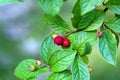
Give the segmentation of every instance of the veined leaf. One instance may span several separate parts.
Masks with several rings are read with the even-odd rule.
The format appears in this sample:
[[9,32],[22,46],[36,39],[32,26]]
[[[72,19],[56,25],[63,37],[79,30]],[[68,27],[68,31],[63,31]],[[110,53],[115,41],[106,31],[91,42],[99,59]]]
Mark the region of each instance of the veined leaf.
[[45,11],[45,13],[53,15],[59,14],[57,13],[59,12],[61,7],[62,7],[63,0],[39,0],[41,8]]
[[105,60],[109,63],[115,65],[116,63],[116,57],[117,59],[116,55],[117,43],[117,41],[115,37],[110,30],[106,30],[106,31],[102,36],[101,38],[100,36],[99,43],[99,49],[100,53]]
[[49,60],[49,63],[51,71],[55,72],[59,72],[64,70],[67,69],[67,68],[73,61],[75,57],[76,53],[76,51],[70,50],[58,50],[54,52],[51,56]]
[[90,76],[89,71],[87,65],[81,60],[83,59],[81,59],[77,57],[76,57],[72,65],[72,80],[90,80]]
[[50,56],[55,50],[56,44],[55,45],[54,41],[52,37],[52,34],[49,34],[43,41],[41,45],[40,52],[40,54],[44,62],[46,62],[48,65],[48,61]]
[[76,6],[76,14],[79,12],[80,15],[83,15],[95,9],[97,5],[98,6],[101,5],[104,0],[78,0],[76,3],[75,8]]
[[55,73],[53,73],[46,79],[49,80],[72,80],[72,75],[70,71],[68,70],[66,70],[61,72],[57,73],[59,72]]
[[118,18],[114,18],[105,23],[107,27],[114,31],[118,33],[120,33],[120,19]]
[[[48,69],[44,67],[41,65],[42,66],[38,66],[36,67],[36,61],[37,60],[31,59],[28,59],[24,60],[20,63],[19,63],[14,72],[14,74],[17,78],[22,79],[29,79],[37,77],[38,75],[44,73],[48,71]],[[29,70],[31,65],[35,66],[36,68],[36,69],[35,71],[31,71]]]
[[93,21],[87,26],[89,27],[86,27],[84,31],[91,31],[96,30],[100,28],[103,22],[105,17],[105,13],[101,10],[96,10],[95,15]]
[[69,25],[59,16],[58,15],[54,16],[47,14],[45,14],[44,17],[45,23],[49,25],[53,28],[58,31],[69,31],[70,29]]
[[[77,32],[79,33],[74,33],[68,36],[69,41],[70,39],[71,45],[70,47],[78,52],[80,52],[78,53],[82,55],[87,54],[91,52],[91,46],[95,43],[96,39],[97,39],[96,34],[95,32]],[[87,48],[88,51],[86,51]],[[88,47],[89,47],[89,48],[88,49]]]
[[106,4],[107,9],[108,8],[115,13],[119,15],[120,15],[120,0],[109,0]]

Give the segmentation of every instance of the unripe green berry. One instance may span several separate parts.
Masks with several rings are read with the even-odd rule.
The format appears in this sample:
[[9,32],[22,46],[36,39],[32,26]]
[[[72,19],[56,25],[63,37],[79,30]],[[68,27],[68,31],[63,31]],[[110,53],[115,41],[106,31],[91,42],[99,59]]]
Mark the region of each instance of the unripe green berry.
[[33,65],[32,64],[29,68],[30,71],[34,71],[35,70],[35,66]]
[[40,66],[41,65],[41,61],[37,60],[36,63],[37,66]]

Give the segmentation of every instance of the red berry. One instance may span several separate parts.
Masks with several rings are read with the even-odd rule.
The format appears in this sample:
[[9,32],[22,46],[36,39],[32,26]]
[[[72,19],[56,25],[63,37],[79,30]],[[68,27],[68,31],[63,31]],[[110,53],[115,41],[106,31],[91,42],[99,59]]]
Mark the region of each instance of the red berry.
[[99,37],[101,37],[103,33],[99,30],[97,30],[96,35]]
[[64,47],[68,47],[70,45],[70,41],[68,39],[64,39],[63,41],[63,45]]
[[57,35],[54,39],[54,43],[58,45],[62,45],[63,41],[63,37],[58,35],[58,37]]

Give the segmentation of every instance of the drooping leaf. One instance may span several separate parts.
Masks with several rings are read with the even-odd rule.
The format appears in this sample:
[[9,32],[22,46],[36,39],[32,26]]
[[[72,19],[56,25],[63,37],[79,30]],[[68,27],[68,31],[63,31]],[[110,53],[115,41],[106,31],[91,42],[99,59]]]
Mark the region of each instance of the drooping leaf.
[[72,80],[90,80],[90,76],[89,71],[87,65],[83,62],[81,58],[76,57],[72,65]]
[[50,55],[55,51],[56,43],[55,45],[54,41],[52,37],[52,34],[49,34],[43,41],[41,45],[40,52],[40,54],[44,62],[48,64],[48,62]]
[[93,20],[88,26],[85,30],[86,31],[91,31],[96,30],[100,28],[103,22],[105,17],[105,13],[103,11],[99,10],[98,9],[95,13],[94,19]]
[[[92,48],[91,47],[95,42],[97,38],[96,37],[96,33],[92,32],[77,32],[79,33],[74,33],[68,36],[69,41],[70,39],[71,46],[70,47],[78,52],[80,52],[78,53],[82,55],[90,53]],[[87,48],[87,52],[86,50]]]
[[[32,59],[27,59],[25,60],[24,60],[18,64],[14,72],[14,74],[17,78],[22,79],[29,79],[37,77],[38,75],[44,73],[48,71],[49,70],[41,65],[42,66],[36,66],[36,60]],[[36,67],[35,71],[30,71],[30,66],[32,65]]]
[[102,35],[103,36],[99,38],[99,49],[100,53],[105,60],[109,63],[115,65],[116,63],[116,53],[117,45],[117,41],[115,37],[111,31],[110,30],[106,30],[106,32]]
[[77,15],[78,12],[80,15],[83,15],[95,9],[97,5],[98,6],[101,5],[104,0],[78,0],[76,3],[75,8],[76,6],[76,10],[75,10]]
[[24,1],[22,0],[0,0],[0,6],[5,5],[12,3]]
[[107,9],[108,8],[115,13],[119,15],[120,15],[120,0],[109,0],[106,4]]
[[61,6],[62,8],[63,0],[39,0],[41,8],[45,11],[45,13],[49,14],[54,15],[58,14],[58,11],[59,13]]
[[118,17],[114,18],[105,23],[107,27],[114,31],[118,33],[120,33],[120,18],[116,18]]
[[67,68],[73,61],[75,57],[76,51],[70,50],[58,50],[54,52],[51,56],[49,60],[49,63],[51,71],[55,72],[59,72],[64,70],[67,69]]
[[55,73],[53,73],[46,79],[49,80],[72,80],[72,75],[70,71],[68,70],[66,70],[61,72],[57,73],[59,72]]
[[59,16],[58,15],[54,16],[47,14],[45,14],[44,17],[45,23],[49,25],[53,28],[58,31],[69,31],[70,29],[69,25]]

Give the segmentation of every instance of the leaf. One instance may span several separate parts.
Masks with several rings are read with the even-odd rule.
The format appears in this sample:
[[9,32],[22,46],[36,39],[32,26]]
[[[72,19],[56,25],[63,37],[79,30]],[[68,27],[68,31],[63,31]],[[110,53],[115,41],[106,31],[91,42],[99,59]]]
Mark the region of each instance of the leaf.
[[58,11],[59,13],[61,6],[62,8],[63,0],[39,0],[41,8],[45,11],[45,13],[49,14],[54,15],[58,14]]
[[23,1],[24,0],[0,0],[0,6],[6,5],[12,3]]
[[46,79],[49,80],[72,80],[72,75],[70,71],[68,70],[63,71],[58,73],[53,73]]
[[27,79],[30,80],[37,80],[37,78],[30,78],[32,79]]
[[[91,48],[92,50],[91,45],[93,45],[94,44],[97,38],[96,37],[96,33],[92,32],[77,32],[79,33],[74,33],[68,36],[69,41],[70,39],[71,46],[70,47],[78,52],[79,52],[79,54],[83,55],[91,52]],[[86,49],[88,49],[88,50],[87,52]],[[90,44],[89,45],[89,43],[90,43]],[[88,47],[89,47],[90,48],[88,48]]]
[[89,24],[87,28],[86,27],[84,31],[91,31],[96,30],[100,28],[103,22],[105,17],[105,13],[101,10],[97,10],[94,17],[93,21]]
[[64,70],[67,69],[67,68],[73,61],[75,57],[76,53],[76,51],[70,50],[58,50],[54,52],[51,56],[49,60],[49,63],[51,71],[55,72],[59,72]]
[[120,33],[120,19],[118,18],[114,18],[105,23],[106,26],[112,30],[118,33]]
[[[44,73],[48,71],[49,70],[41,65],[42,66],[36,66],[36,60],[32,59],[27,59],[25,60],[24,60],[18,64],[14,72],[14,74],[17,78],[22,79],[28,79],[32,78],[37,77],[37,75]],[[31,65],[33,65],[37,68],[36,69],[35,71],[30,71],[29,69]]]
[[52,37],[52,34],[49,34],[43,41],[41,45],[40,52],[40,54],[44,62],[48,64],[49,56],[50,58],[51,54],[55,51],[56,43],[55,45],[54,41]]
[[88,64],[89,60],[87,56],[81,56],[81,57],[84,62],[84,63]]
[[105,60],[109,63],[115,65],[116,63],[116,52],[117,46],[117,42],[115,37],[110,30],[106,30],[106,31],[102,36],[101,38],[100,36],[99,43],[99,49],[100,53]]
[[120,0],[109,0],[106,4],[107,9],[108,8],[116,14],[120,15]]
[[[71,20],[72,20],[72,23],[74,27],[79,29],[80,30],[85,28],[89,25],[87,24],[91,24],[89,23],[94,19],[95,11],[95,10],[92,11],[82,16],[81,15],[79,9],[79,5],[81,5],[77,3],[73,9],[72,14],[73,12],[74,16]],[[78,0],[78,1],[79,1],[80,0]]]
[[44,17],[45,23],[49,25],[56,30],[59,31],[59,30],[64,31],[69,31],[70,29],[69,25],[59,16],[58,15],[54,16],[47,14],[45,14]]
[[81,58],[76,57],[72,65],[72,80],[90,80],[90,76],[89,71],[87,65],[83,62]]
[[98,6],[101,5],[104,0],[78,0],[76,3],[75,8],[76,6],[76,10],[74,12],[76,11],[76,15],[77,13],[81,15],[81,16],[95,9],[97,5]]

